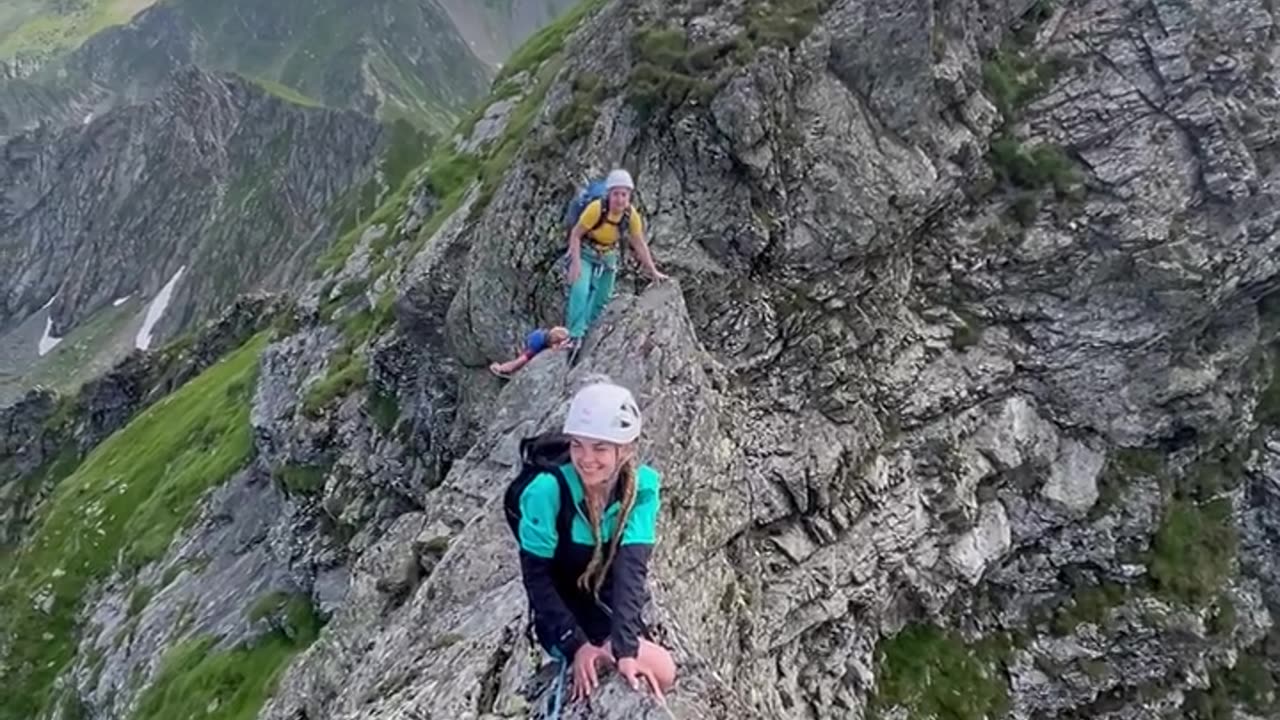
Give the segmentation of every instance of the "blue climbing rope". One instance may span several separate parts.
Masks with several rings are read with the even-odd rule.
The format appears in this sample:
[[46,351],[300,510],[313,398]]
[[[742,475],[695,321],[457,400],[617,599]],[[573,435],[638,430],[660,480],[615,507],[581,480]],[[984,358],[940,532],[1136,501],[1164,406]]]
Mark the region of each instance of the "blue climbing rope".
[[559,663],[560,667],[559,671],[553,685],[553,691],[550,711],[545,716],[546,720],[558,720],[561,711],[563,696],[564,686],[568,668],[568,664],[557,652],[554,659]]

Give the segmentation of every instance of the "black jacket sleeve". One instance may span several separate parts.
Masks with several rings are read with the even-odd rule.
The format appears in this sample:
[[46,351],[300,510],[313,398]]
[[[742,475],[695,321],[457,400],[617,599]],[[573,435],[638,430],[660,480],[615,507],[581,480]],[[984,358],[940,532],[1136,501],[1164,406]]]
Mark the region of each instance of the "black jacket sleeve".
[[562,509],[562,489],[554,474],[540,474],[526,487],[520,497],[521,519],[518,528],[522,577],[534,619],[536,633],[543,646],[550,651],[558,650],[566,661],[571,661],[578,648],[588,640],[567,605],[557,590],[554,580],[554,558],[560,539],[557,519]]
[[642,611],[647,599],[646,586],[649,560],[654,546],[647,544],[627,544],[619,546],[612,570],[613,575],[611,644],[613,654],[616,659],[637,657],[640,634],[643,626]]
[[552,574],[552,560],[539,557],[521,549],[520,558],[523,581],[534,618],[535,630],[540,641],[549,648],[557,649],[566,661],[572,661],[576,652],[588,640],[555,587]]

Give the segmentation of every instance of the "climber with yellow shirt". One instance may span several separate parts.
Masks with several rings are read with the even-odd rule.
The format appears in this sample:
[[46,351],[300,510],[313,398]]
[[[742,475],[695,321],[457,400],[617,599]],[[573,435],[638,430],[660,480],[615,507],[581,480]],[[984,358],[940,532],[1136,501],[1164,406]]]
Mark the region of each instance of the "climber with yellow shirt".
[[616,169],[609,173],[604,183],[603,196],[590,200],[590,187],[570,208],[571,218],[584,199],[588,200],[578,213],[569,235],[567,280],[570,286],[566,322],[570,334],[569,347],[574,357],[587,330],[600,316],[612,295],[618,266],[623,232],[646,273],[656,281],[663,281],[668,277],[657,269],[644,236],[644,226],[639,211],[630,204],[635,182],[626,170]]

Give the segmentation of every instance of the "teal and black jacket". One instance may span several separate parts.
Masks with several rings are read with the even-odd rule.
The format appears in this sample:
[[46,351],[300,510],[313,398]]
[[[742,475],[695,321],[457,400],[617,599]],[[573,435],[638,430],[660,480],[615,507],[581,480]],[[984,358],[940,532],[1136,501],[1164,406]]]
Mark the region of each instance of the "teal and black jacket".
[[[648,564],[655,540],[659,506],[660,474],[645,464],[638,469],[636,497],[614,558],[596,601],[589,590],[580,589],[576,582],[589,563],[595,546],[584,502],[583,486],[571,463],[560,466],[575,505],[569,542],[561,542],[556,528],[561,499],[560,488],[554,476],[543,472],[527,485],[520,498],[521,519],[518,528],[522,574],[534,618],[534,629],[539,641],[547,651],[571,661],[575,653],[586,641],[599,645],[610,639],[614,658],[636,657],[642,626],[641,611],[649,596],[646,587]],[[621,505],[617,484],[613,496],[606,507],[601,522],[603,549],[607,556],[609,544],[618,525]]]

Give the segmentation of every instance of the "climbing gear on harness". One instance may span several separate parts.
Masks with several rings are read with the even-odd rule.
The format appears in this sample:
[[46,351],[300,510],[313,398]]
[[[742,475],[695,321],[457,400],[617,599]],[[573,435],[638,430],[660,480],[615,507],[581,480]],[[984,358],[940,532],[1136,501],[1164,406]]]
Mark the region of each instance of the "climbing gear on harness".
[[[607,270],[617,270],[618,265],[614,260],[619,257],[617,251],[598,247],[593,243],[588,242],[581,247],[580,263],[590,266],[590,270],[583,268],[581,272],[590,272],[590,277],[594,283]],[[571,262],[571,256],[567,250],[560,258],[558,262],[558,267],[563,277],[567,278],[567,272]]]

